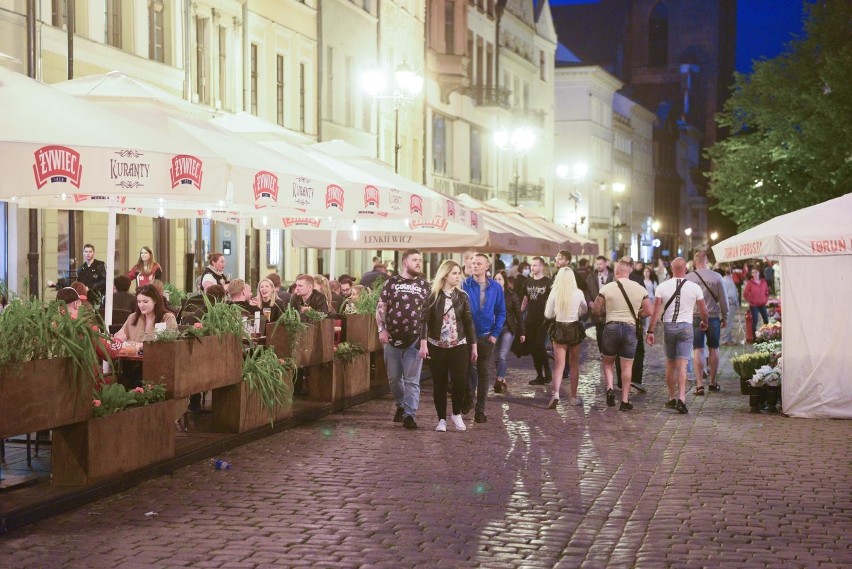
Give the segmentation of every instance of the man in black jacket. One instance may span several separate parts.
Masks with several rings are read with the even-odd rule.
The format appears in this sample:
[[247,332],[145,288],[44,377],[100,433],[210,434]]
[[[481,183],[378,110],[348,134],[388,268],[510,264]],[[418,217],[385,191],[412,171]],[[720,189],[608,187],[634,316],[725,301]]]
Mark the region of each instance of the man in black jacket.
[[93,245],[86,243],[83,248],[84,263],[77,269],[77,281],[86,285],[90,292],[90,298],[88,299],[93,306],[97,306],[101,301],[105,294],[106,286],[106,268],[104,262],[94,259],[95,250]]
[[328,314],[331,310],[328,304],[326,297],[320,292],[314,289],[314,280],[312,276],[305,274],[301,274],[296,277],[294,294],[290,298],[290,306],[303,313],[310,309]]

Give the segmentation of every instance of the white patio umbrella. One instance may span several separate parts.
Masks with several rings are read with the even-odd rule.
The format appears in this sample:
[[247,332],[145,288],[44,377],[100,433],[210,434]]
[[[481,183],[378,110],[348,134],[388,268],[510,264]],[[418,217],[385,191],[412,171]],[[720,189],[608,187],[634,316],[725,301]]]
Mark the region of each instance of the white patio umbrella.
[[[90,209],[109,212],[107,264],[107,286],[111,288],[115,251],[115,215],[119,207],[154,207],[164,198],[180,200],[201,207],[225,196],[227,190],[225,161],[208,153],[205,146],[180,144],[143,123],[120,117],[107,110],[0,67],[0,172],[0,198],[22,206],[58,209]],[[107,313],[111,314],[112,296],[106,295]]]
[[500,199],[492,198],[485,203],[497,209],[513,215],[520,215],[527,227],[531,226],[539,232],[544,234],[551,238],[560,248],[564,248],[576,255],[598,255],[598,244],[592,240],[581,236],[552,222],[540,214],[522,205],[515,207]]

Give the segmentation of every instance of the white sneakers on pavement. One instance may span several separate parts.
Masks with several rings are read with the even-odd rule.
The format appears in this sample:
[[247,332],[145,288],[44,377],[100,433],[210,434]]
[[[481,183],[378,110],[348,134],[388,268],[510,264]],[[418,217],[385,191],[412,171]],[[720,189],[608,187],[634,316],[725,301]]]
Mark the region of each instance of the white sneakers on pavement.
[[437,425],[435,430],[438,432],[446,432],[447,428],[447,424],[445,419],[440,419]]
[[457,415],[451,415],[451,419],[454,427],[456,431],[466,431],[466,426],[464,422],[461,414]]

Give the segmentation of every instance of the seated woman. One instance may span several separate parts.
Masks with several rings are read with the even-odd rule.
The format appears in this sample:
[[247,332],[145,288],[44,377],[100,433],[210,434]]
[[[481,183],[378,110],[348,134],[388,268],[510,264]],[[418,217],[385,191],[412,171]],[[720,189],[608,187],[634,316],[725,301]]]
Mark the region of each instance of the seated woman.
[[[120,330],[114,335],[114,339],[129,342],[141,343],[156,336],[156,324],[165,324],[166,329],[177,330],[177,322],[174,315],[165,310],[163,298],[154,286],[149,284],[138,287],[136,291],[137,307],[134,313],[129,316]],[[141,362],[135,361],[122,361],[120,374],[122,384],[129,389],[141,386],[142,382],[142,369]]]
[[354,285],[351,290],[350,296],[342,303],[341,310],[342,314],[353,314],[357,313],[357,307],[356,305],[361,293],[367,288],[362,285]]
[[283,313],[285,309],[283,302],[277,296],[277,289],[272,281],[268,278],[264,278],[259,282],[257,290],[257,295],[255,299],[255,304],[263,311],[269,308],[270,312],[267,322],[276,322]]

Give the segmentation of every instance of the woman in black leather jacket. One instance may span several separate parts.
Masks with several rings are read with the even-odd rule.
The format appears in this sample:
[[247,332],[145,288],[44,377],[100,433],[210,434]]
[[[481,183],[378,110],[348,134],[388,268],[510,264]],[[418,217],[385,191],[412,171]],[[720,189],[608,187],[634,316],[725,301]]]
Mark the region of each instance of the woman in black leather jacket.
[[439,421],[435,431],[445,432],[447,427],[446,407],[448,378],[451,384],[452,422],[458,432],[466,429],[461,413],[461,406],[464,398],[469,361],[476,361],[477,355],[476,335],[468,295],[459,287],[461,280],[461,269],[457,262],[446,260],[440,265],[433,281],[431,294],[427,300],[421,332],[420,358],[430,357],[430,368],[434,384],[433,395]]
[[495,350],[497,361],[497,375],[494,386],[494,393],[508,392],[505,377],[508,366],[507,357],[510,352],[515,336],[520,336],[520,342],[525,342],[525,331],[520,302],[512,290],[506,288],[507,278],[505,271],[499,271],[495,276],[495,280],[503,287],[506,310],[506,320],[496,345]]

